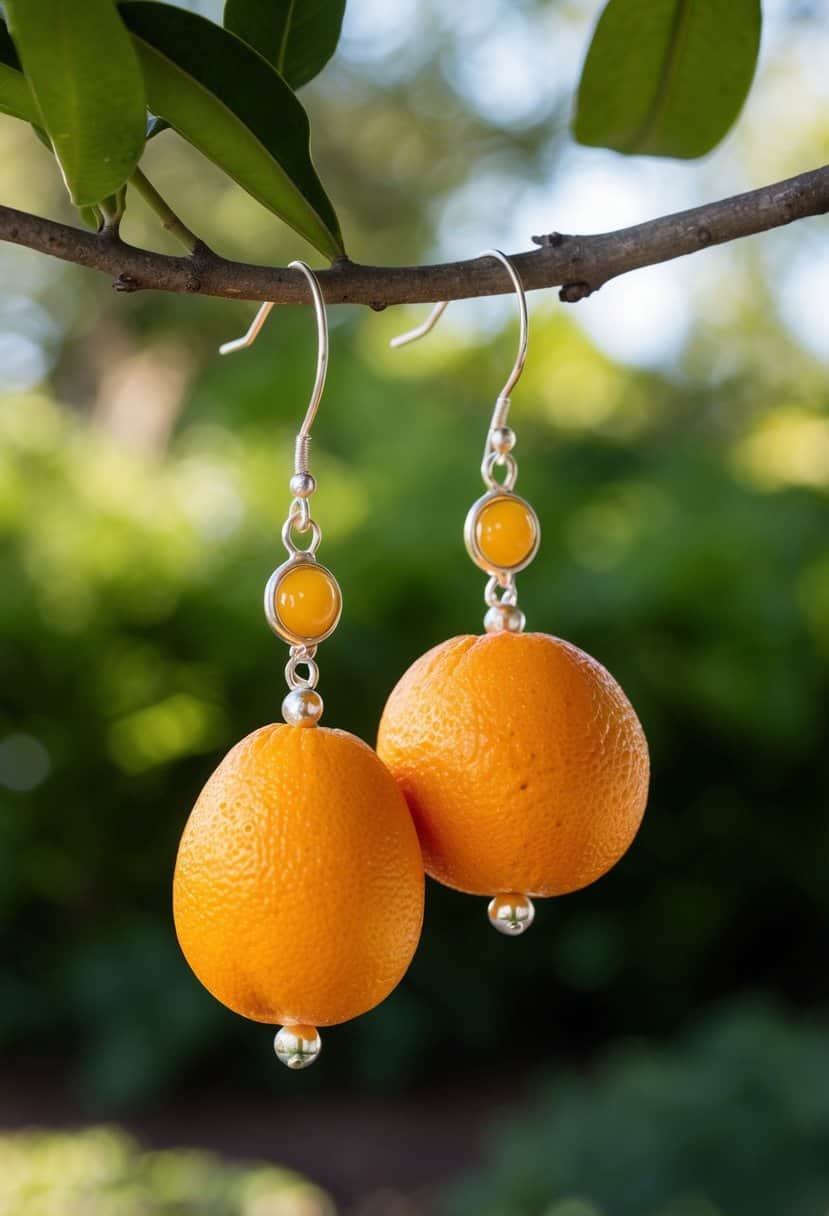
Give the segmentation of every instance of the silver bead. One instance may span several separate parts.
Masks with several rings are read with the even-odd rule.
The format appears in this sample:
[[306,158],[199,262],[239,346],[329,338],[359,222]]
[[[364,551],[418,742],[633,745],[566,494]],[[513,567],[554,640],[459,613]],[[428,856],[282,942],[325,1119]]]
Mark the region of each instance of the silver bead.
[[524,614],[517,606],[500,603],[489,608],[484,617],[484,628],[487,633],[512,632],[520,633],[524,630],[526,619]]
[[278,1060],[292,1070],[304,1069],[316,1061],[321,1051],[321,1038],[315,1027],[307,1025],[293,1025],[280,1028],[274,1037],[274,1050]]
[[518,936],[525,932],[533,923],[535,912],[533,902],[528,896],[518,893],[509,893],[495,896],[488,905],[488,918],[494,928],[505,935]]
[[290,725],[300,727],[311,727],[317,724],[322,715],[324,706],[322,696],[312,688],[302,687],[290,691],[285,697],[282,703],[282,715],[285,722]]
[[309,498],[314,492],[316,488],[316,479],[309,473],[296,473],[291,478],[289,484],[289,489],[294,496],[301,499]]
[[511,451],[515,445],[516,441],[516,436],[514,431],[508,425],[495,428],[491,433],[490,438],[490,445],[492,450],[500,454],[505,454]]

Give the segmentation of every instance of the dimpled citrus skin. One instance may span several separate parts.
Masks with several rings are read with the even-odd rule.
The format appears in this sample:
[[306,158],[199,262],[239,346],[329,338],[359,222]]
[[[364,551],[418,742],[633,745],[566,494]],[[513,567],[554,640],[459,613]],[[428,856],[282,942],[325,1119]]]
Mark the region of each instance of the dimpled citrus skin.
[[446,885],[472,894],[489,895],[513,891],[545,897],[583,888],[606,872],[624,854],[640,825],[646,802],[649,774],[647,743],[636,715],[618,684],[600,664],[571,644],[544,634],[501,634],[455,637],[424,654],[404,675],[389,698],[379,727],[378,752],[400,784],[416,823],[428,873]]
[[229,752],[206,784],[186,824],[178,852],[173,889],[174,916],[179,943],[193,971],[212,995],[237,1013],[260,1022],[329,1026],[352,1018],[379,1004],[402,978],[416,949],[423,918],[424,872],[418,840],[404,800],[392,777],[368,745],[343,730],[267,725],[247,736]]

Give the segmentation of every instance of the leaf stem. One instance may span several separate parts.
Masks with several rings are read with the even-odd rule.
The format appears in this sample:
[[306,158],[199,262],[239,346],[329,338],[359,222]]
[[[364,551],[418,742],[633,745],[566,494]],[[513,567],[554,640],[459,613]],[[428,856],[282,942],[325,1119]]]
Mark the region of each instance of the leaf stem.
[[128,181],[160,219],[164,228],[192,255],[199,249],[201,242],[176,214],[140,169],[136,168]]
[[92,210],[97,211],[102,219],[102,227],[106,229],[113,235],[117,235],[120,223],[122,213],[116,205],[115,196],[100,201]]

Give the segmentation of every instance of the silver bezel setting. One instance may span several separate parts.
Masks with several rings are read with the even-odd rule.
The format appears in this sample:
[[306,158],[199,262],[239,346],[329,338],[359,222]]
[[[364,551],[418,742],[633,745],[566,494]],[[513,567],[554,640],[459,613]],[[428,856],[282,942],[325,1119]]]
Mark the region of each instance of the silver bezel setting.
[[[540,523],[534,508],[523,498],[512,491],[501,487],[490,490],[475,502],[468,511],[464,526],[464,541],[470,557],[478,567],[488,574],[502,578],[522,571],[532,562],[538,551],[541,539]],[[529,512],[533,521],[535,532],[534,542],[528,555],[519,563],[511,566],[498,566],[488,560],[478,546],[476,533],[478,519],[483,509],[500,499],[517,501]]]
[[[339,584],[331,571],[310,554],[298,552],[273,571],[266,584],[264,594],[264,609],[266,618],[271,629],[280,638],[293,646],[306,647],[316,646],[333,634],[339,622],[342,612],[342,593]],[[287,628],[280,618],[277,607],[277,594],[280,583],[288,574],[302,566],[311,567],[320,571],[330,579],[336,589],[338,600],[338,606],[335,618],[329,628],[324,633],[308,636],[303,636],[295,633]]]

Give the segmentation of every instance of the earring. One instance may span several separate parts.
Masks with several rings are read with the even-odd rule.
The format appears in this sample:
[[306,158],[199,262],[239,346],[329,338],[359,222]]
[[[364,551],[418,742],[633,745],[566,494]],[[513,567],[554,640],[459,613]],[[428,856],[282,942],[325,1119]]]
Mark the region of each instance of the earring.
[[[322,533],[308,505],[317,484],[308,467],[310,431],[323,391],[328,359],[327,319],[316,275],[302,262],[292,262],[309,280],[318,325],[318,360],[313,394],[296,441],[294,473],[289,484],[293,498],[281,536],[289,557],[267,579],[264,613],[273,631],[290,645],[282,723],[264,726],[243,739],[227,755],[205,785],[185,826],[177,857],[173,891],[174,917],[179,943],[192,970],[211,994],[233,1011],[258,1022],[282,1024],[273,1041],[277,1057],[291,1069],[304,1068],[318,1056],[321,1044],[317,1027],[344,1022],[374,1007],[390,993],[408,968],[419,940],[423,917],[424,873],[418,840],[404,800],[393,779],[371,748],[351,734],[318,726],[324,705],[318,691],[317,646],[334,632],[341,613],[341,591],[333,574],[316,559]],[[225,354],[251,344],[273,305],[265,303],[245,336],[220,348]],[[307,548],[300,548],[293,535],[309,537]]]
[[[488,576],[483,636],[460,636],[440,644],[416,661],[391,692],[379,728],[377,752],[399,782],[419,832],[427,873],[445,885],[472,894],[490,896],[489,919],[496,929],[511,936],[525,932],[535,917],[531,896],[554,896],[580,889],[607,872],[628,848],[640,824],[647,798],[650,765],[644,732],[621,687],[597,661],[572,644],[544,633],[524,633],[525,618],[518,606],[515,575],[529,565],[539,548],[540,528],[534,508],[516,493],[515,434],[507,424],[511,393],[524,368],[528,333],[526,297],[517,271],[503,252],[490,250],[480,256],[497,257],[509,274],[519,305],[520,335],[517,361],[494,406],[481,468],[485,491],[468,512],[464,529],[465,544],[474,563]],[[394,347],[428,334],[447,305],[441,302],[421,327],[392,341]],[[504,469],[503,481],[496,480],[496,469]]]

